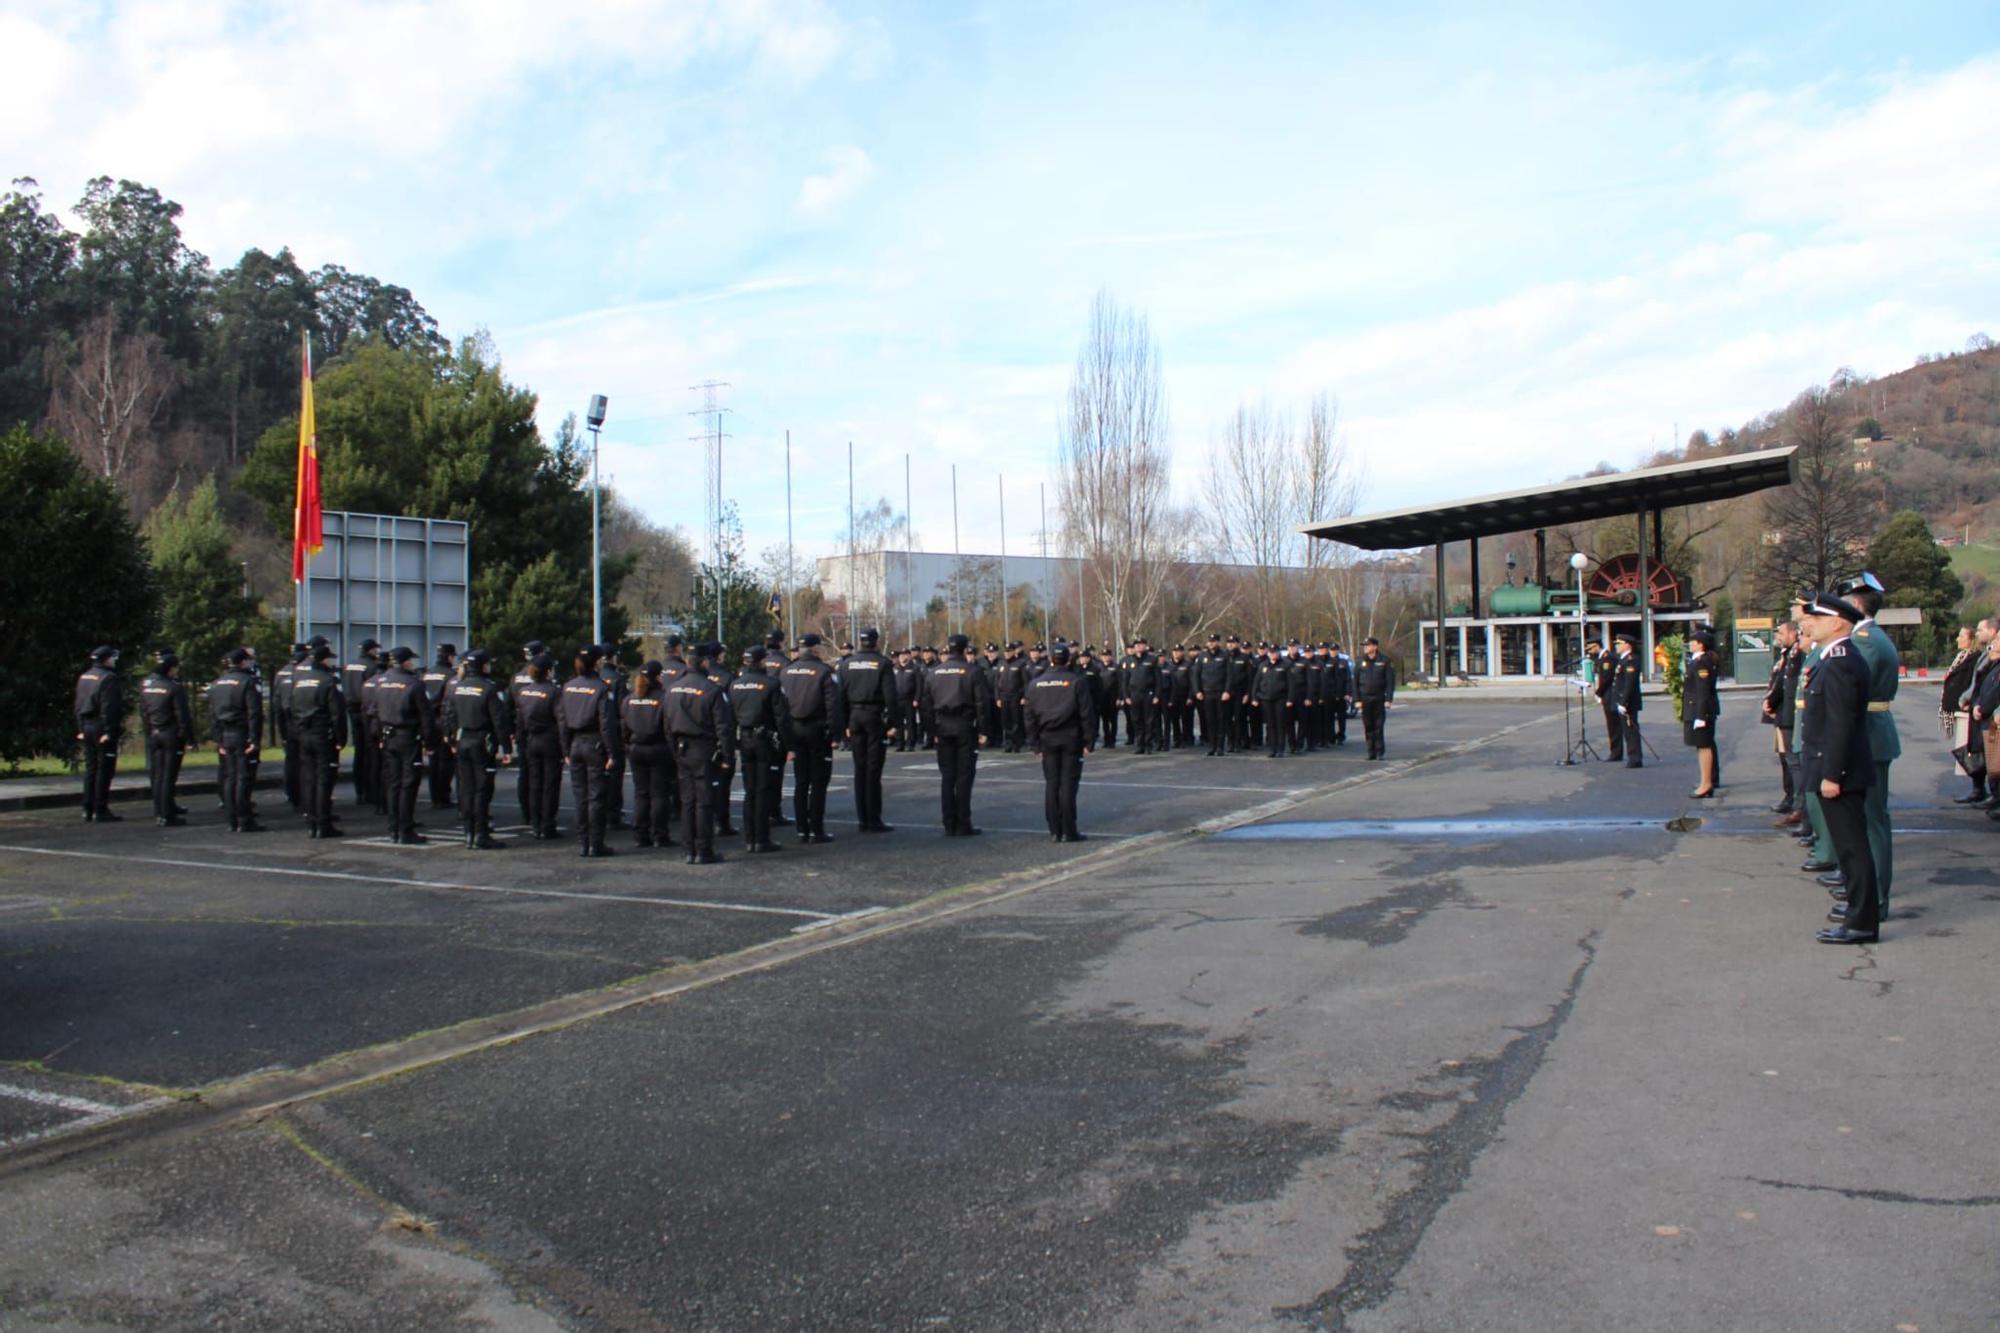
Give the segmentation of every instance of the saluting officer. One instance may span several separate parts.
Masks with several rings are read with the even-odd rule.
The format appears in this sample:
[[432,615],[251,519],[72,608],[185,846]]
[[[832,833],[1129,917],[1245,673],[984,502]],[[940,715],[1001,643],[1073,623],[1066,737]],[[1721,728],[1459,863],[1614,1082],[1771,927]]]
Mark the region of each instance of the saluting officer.
[[564,684],[559,712],[559,739],[571,780],[581,857],[602,857],[614,854],[604,844],[608,815],[608,787],[622,754],[622,734],[611,688],[598,672],[599,654],[595,645],[579,651],[574,662],[575,674]]
[[1380,651],[1379,640],[1371,635],[1363,641],[1361,659],[1354,664],[1354,695],[1361,709],[1368,760],[1380,760],[1386,757],[1385,723],[1387,710],[1393,702],[1395,681],[1392,668]]
[[419,657],[413,649],[401,645],[389,653],[389,668],[368,681],[375,726],[381,738],[380,762],[392,844],[420,845],[428,840],[415,828],[415,811],[424,753],[436,747],[436,724],[415,665]]
[[[450,643],[442,643],[436,647],[433,664],[421,674],[422,686],[431,715],[442,720],[451,717],[450,699],[458,676],[456,646]],[[429,754],[430,767],[429,776],[430,804],[433,809],[445,809],[452,805],[452,787],[459,765],[452,757],[442,724],[436,746]]]
[[900,733],[901,713],[888,660],[876,650],[880,633],[874,628],[864,628],[859,636],[860,649],[846,659],[835,673],[847,713],[846,735],[852,740],[856,802],[861,833],[884,833],[894,830],[882,820],[882,783],[887,740]]
[[123,818],[109,811],[109,796],[123,724],[122,680],[116,669],[118,650],[112,645],[101,645],[91,652],[89,665],[75,683],[74,710],[83,763],[83,820],[117,822]]
[[333,795],[338,773],[340,751],[349,741],[349,716],[335,668],[336,654],[323,640],[309,648],[307,663],[295,671],[291,684],[290,722],[298,743],[303,807],[310,826],[309,837],[324,839],[344,836],[333,817]]
[[688,849],[687,865],[712,865],[724,860],[714,849],[713,804],[717,771],[725,775],[733,768],[734,721],[726,691],[700,668],[722,651],[720,643],[696,644],[694,667],[666,689],[666,720],[679,767],[684,839]]
[[140,682],[140,712],[146,731],[146,759],[156,822],[159,827],[182,826],[187,822],[176,813],[175,789],[183,756],[196,742],[188,692],[178,677],[178,656],[170,650],[161,651],[155,670]]
[[497,767],[511,762],[511,727],[505,689],[487,674],[492,655],[476,647],[466,654],[460,674],[441,695],[445,730],[456,760],[460,812],[466,849],[492,850],[506,847],[492,835],[491,806]]
[[1095,700],[1087,676],[1071,667],[1069,645],[1059,642],[1051,646],[1050,669],[1029,684],[1025,706],[1030,743],[1041,752],[1045,787],[1045,819],[1053,842],[1075,842],[1085,840],[1077,826],[1077,797],[1084,756],[1092,750],[1097,725]]
[[633,678],[631,690],[619,705],[623,741],[634,788],[634,844],[639,847],[672,846],[673,802],[668,793],[678,788],[678,768],[666,728],[664,666],[661,661],[647,661]]
[[799,639],[800,654],[781,672],[780,681],[793,727],[794,813],[799,842],[830,843],[824,824],[827,789],[830,780],[834,739],[845,727],[843,696],[834,679],[833,671],[816,655],[821,638],[809,632]]
[[263,733],[264,707],[258,678],[251,666],[252,656],[247,648],[238,647],[226,656],[227,669],[210,685],[206,697],[213,737],[219,756],[219,778],[231,832],[252,833],[265,831],[256,820],[251,804]]
[[754,854],[780,851],[769,835],[780,797],[784,759],[791,742],[790,718],[778,680],[767,671],[768,649],[753,646],[743,653],[744,670],[729,683],[727,695],[736,728],[736,750],[743,783],[745,850]]
[[[924,686],[927,705],[935,721],[944,836],[975,836],[982,831],[972,823],[971,800],[976,771],[978,745],[988,738],[979,733],[979,720],[986,717],[991,694],[987,675],[967,658],[968,637],[956,633],[947,640],[947,656],[929,673]],[[1025,710],[1016,705],[1025,732],[1027,724]]]
[[513,688],[513,711],[515,722],[515,751],[519,757],[517,780],[521,788],[525,819],[535,840],[556,839],[566,752],[559,735],[561,688],[553,679],[555,657],[545,649],[538,649],[522,677],[517,675]]

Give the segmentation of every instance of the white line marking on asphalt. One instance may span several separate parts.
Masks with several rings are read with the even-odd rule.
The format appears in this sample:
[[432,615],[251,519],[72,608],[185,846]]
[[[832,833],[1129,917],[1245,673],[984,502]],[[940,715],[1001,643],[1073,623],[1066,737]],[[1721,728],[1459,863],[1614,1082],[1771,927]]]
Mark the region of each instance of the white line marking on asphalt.
[[791,933],[802,934],[826,928],[837,923],[873,915],[888,909],[881,906],[870,906],[834,916],[830,916],[822,920],[805,923],[792,928]]
[[81,1114],[98,1114],[120,1110],[124,1108],[79,1097],[4,1084],[0,1084],[0,1095]]
[[59,1135],[67,1135],[169,1104],[171,1098],[154,1098],[127,1106],[109,1107],[78,1119],[26,1134],[0,1139],[0,1149],[18,1148]]
[[726,912],[797,917],[823,921],[840,919],[838,914],[786,907],[666,898],[483,885],[451,881],[431,881],[347,872],[206,862],[180,859],[138,857],[74,850],[0,844],[0,851],[234,872],[260,873],[277,876],[326,879],[380,885],[574,900],[588,902],[612,902]]
[[[1312,790],[1311,786],[1284,788],[1241,785],[1237,784],[1211,785],[1184,783],[1167,781],[1154,783],[1094,779],[1086,772],[1082,784],[1084,790],[1107,787],[1118,788],[1132,788],[1169,791],[1227,791],[1292,795]],[[981,775],[975,778],[975,786],[982,782],[1013,785],[1045,785],[1042,778],[1029,778],[988,777]],[[891,778],[899,775],[884,775]]]

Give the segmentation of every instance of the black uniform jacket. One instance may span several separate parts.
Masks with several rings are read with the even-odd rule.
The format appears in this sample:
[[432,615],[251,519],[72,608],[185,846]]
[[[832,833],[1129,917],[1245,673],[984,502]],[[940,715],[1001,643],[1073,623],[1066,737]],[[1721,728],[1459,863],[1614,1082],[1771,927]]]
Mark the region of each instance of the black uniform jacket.
[[1845,638],[1825,647],[1814,666],[1805,693],[1800,752],[1801,774],[1809,791],[1816,791],[1822,781],[1832,781],[1845,790],[1864,788],[1872,783],[1874,765],[1865,723],[1869,688],[1869,669]]

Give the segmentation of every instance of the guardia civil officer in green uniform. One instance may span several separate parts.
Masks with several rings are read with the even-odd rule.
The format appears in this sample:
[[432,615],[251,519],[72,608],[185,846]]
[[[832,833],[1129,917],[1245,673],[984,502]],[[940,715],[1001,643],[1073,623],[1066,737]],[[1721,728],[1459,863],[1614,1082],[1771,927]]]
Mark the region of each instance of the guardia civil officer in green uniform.
[[[1804,783],[1806,821],[1800,841],[1809,848],[1800,871],[1814,874],[1837,875],[1838,868],[1831,835],[1825,819],[1822,803],[1814,784]],[[1821,647],[1809,632],[1807,622],[1817,594],[1803,591],[1792,602],[1793,614],[1810,646],[1802,661],[1798,689],[1799,706],[1794,715],[1793,742],[1795,751],[1803,744],[1804,710],[1803,701],[1821,656]]]
[[1881,913],[1886,915],[1890,907],[1892,879],[1892,833],[1888,805],[1891,763],[1900,755],[1900,739],[1891,709],[1899,687],[1900,657],[1891,639],[1873,619],[1883,604],[1885,588],[1876,575],[1866,570],[1839,586],[1838,595],[1864,613],[1850,635],[1852,647],[1868,668],[1867,732],[1875,772],[1865,799],[1867,837],[1875,869],[1876,889]]

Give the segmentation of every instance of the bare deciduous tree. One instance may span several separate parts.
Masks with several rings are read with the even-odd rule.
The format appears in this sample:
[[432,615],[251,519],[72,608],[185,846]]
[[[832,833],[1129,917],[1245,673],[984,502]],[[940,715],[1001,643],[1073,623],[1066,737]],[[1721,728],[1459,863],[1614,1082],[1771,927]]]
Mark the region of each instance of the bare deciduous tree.
[[183,378],[181,368],[167,355],[159,338],[147,332],[122,333],[115,314],[106,310],[86,324],[70,356],[51,359],[48,428],[69,443],[92,471],[117,485],[140,512],[150,507],[150,499],[172,488],[178,468],[161,430]]
[[1058,501],[1068,548],[1083,561],[1092,600],[1112,643],[1121,644],[1154,613],[1179,536],[1168,519],[1170,455],[1167,439],[1168,421],[1158,353],[1144,317],[1119,306],[1102,290],[1093,301],[1087,333],[1073,375],[1058,448]]
[[1873,489],[1855,468],[1851,433],[1833,391],[1816,387],[1800,395],[1788,410],[1787,430],[1797,448],[1794,483],[1767,492],[1764,507],[1766,536],[1758,571],[1758,587],[1764,604],[1775,605],[1797,588],[1829,588],[1837,577],[1860,567],[1879,506]]

